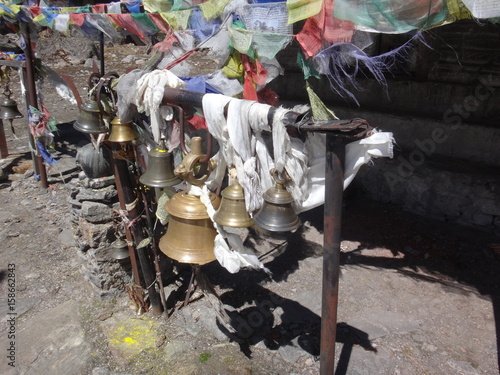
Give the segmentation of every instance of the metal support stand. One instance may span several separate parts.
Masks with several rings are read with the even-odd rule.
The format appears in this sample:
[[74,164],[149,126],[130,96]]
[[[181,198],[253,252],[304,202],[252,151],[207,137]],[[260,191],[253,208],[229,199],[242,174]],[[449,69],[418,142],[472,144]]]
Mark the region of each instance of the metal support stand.
[[[143,289],[142,288],[140,275],[137,260],[132,234],[129,227],[125,224],[125,232],[130,258],[134,285],[132,291],[137,298],[138,302],[142,307],[145,306]],[[122,185],[123,165],[123,161],[116,160],[111,158],[113,169],[120,208],[122,211],[126,211],[126,204]],[[126,167],[126,161],[125,163],[125,169]]]
[[322,296],[321,334],[320,353],[320,375],[333,375],[335,366],[335,351],[337,316],[340,263],[341,220],[343,191],[345,147],[344,139],[327,133],[326,140],[326,155],[325,178],[325,192],[324,215],[323,273]]
[[[316,121],[302,121],[300,114],[290,111],[286,118],[286,127],[289,135],[299,137],[308,132],[326,134],[325,200],[324,207],[324,240],[322,298],[320,370],[321,375],[334,375],[335,363],[335,350],[340,262],[340,244],[342,203],[344,172],[345,144],[366,137],[373,128],[363,119]],[[202,102],[203,94],[178,89],[166,88],[164,94],[163,103],[180,103],[189,107],[202,108]],[[271,125],[275,109],[271,107],[268,114],[268,120]]]
[[[134,224],[130,226],[126,226],[126,234],[129,245],[129,250],[131,262],[135,262],[135,269],[134,273],[135,283],[140,282],[136,258],[136,253],[142,270],[142,273],[154,315],[161,315],[163,312],[163,308],[159,294],[156,288],[156,275],[151,264],[151,260],[148,255],[145,247],[137,250],[136,252],[132,241],[137,245],[144,239],[139,223],[141,219],[138,208],[139,201],[134,192],[134,185],[130,177],[127,160],[120,158],[120,154],[122,151],[120,143],[111,142],[113,153],[113,159],[116,185],[121,209],[127,212],[128,219]],[[136,290],[143,298],[142,289],[139,292],[139,285],[135,285]]]

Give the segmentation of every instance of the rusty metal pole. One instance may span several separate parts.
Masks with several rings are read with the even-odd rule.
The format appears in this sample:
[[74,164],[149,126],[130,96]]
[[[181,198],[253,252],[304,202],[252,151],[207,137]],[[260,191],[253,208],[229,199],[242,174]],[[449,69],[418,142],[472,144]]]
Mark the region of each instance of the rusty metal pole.
[[105,74],[105,69],[104,50],[104,34],[101,30],[99,35],[100,55],[100,72],[101,76],[104,76]]
[[[133,241],[138,245],[144,238],[141,232],[140,227],[141,216],[137,207],[140,201],[134,192],[134,184],[131,178],[128,166],[128,161],[113,155],[115,178],[117,181],[117,189],[119,192],[119,197],[121,209],[127,211],[128,219],[134,223],[128,231]],[[161,315],[163,312],[163,306],[158,292],[156,289],[156,274],[153,270],[150,260],[145,248],[141,249],[137,249],[137,255],[146,287],[154,315]],[[115,142],[111,142],[113,153],[119,155],[122,151],[120,143]],[[132,244],[132,251],[129,246],[129,250],[132,260],[132,252],[136,255]]]
[[[142,306],[146,305],[145,304],[144,299],[144,295],[143,290],[141,284],[141,280],[135,250],[133,243],[133,239],[132,234],[129,227],[125,224],[125,233],[130,257],[132,272],[134,280],[133,291]],[[113,169],[120,208],[123,212],[127,210],[124,196],[123,192],[122,181],[121,176],[123,173],[118,165],[117,160],[111,158]]]
[[322,298],[321,333],[320,354],[320,375],[333,375],[335,366],[335,350],[337,315],[340,263],[340,245],[343,187],[344,164],[345,154],[345,140],[327,132],[326,139],[325,195],[324,212],[324,228]]
[[[34,67],[33,54],[31,47],[31,41],[29,25],[25,22],[20,23],[26,45],[25,53],[26,71],[26,79],[27,85],[26,90],[28,93],[28,111],[30,105],[38,110],[38,102],[37,100]],[[37,170],[40,177],[40,184],[42,188],[47,188],[48,185],[46,169],[34,138],[30,128],[29,135],[29,142],[32,149],[36,151],[36,155],[32,155],[35,166],[35,170]],[[29,116],[29,110],[28,112],[28,118]]]

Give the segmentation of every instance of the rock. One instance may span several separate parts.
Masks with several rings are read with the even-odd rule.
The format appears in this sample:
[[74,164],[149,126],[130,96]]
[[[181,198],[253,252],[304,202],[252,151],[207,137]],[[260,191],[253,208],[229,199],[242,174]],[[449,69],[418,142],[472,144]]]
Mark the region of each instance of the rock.
[[496,216],[498,217],[495,217],[493,222],[496,227],[500,227],[500,216]]
[[52,374],[81,375],[85,373],[94,360],[92,354],[92,344],[86,340],[81,318],[78,312],[78,303],[74,301],[68,301],[31,318],[18,327],[19,331],[15,340],[19,343],[30,343],[17,346],[17,363],[15,373],[22,373],[27,375]]
[[494,199],[489,199],[483,201],[479,204],[481,212],[487,215],[500,216],[500,202]]
[[493,222],[493,216],[488,214],[478,213],[474,213],[472,216],[472,221],[475,225],[484,226],[490,226]]
[[298,344],[298,338],[296,338],[289,343],[290,344],[283,345],[279,347],[278,352],[284,360],[288,362],[295,363],[303,357],[308,356],[308,353],[303,350]]
[[222,332],[217,323],[217,316],[215,311],[213,307],[208,305],[201,311],[203,311],[198,317],[199,323],[208,331],[218,340],[223,342],[230,341],[230,338]]
[[125,364],[130,362],[134,356],[142,352],[156,348],[156,344],[158,335],[158,324],[152,319],[144,316],[139,319],[130,319],[123,314],[115,313],[111,318],[99,323],[102,330],[106,336],[108,341],[108,346],[118,364]]
[[479,373],[469,362],[461,361],[451,359],[447,361],[447,364],[453,369],[453,373],[455,374],[466,375],[479,375]]
[[33,201],[30,199],[24,199],[20,201],[20,204],[24,206],[28,206],[33,204]]
[[84,201],[86,202],[82,202],[82,207],[80,212],[80,216],[84,219],[92,223],[105,223],[111,221],[113,217],[113,213],[112,209],[105,204],[96,202]]
[[375,325],[365,320],[361,320],[357,321],[350,321],[349,324],[353,327],[367,334],[369,340],[373,340],[382,337],[386,336],[389,333],[387,329],[378,325]]
[[88,180],[88,187],[94,189],[98,189],[103,188],[107,186],[114,185],[115,181],[114,176],[109,176],[97,179],[92,179]]
[[72,229],[64,229],[63,231],[59,233],[58,238],[59,242],[64,246],[72,247],[76,245],[75,240]]
[[12,214],[12,212],[6,211],[0,211],[0,222],[4,222],[8,221],[8,220]]
[[33,169],[29,169],[25,171],[22,176],[23,179],[27,179],[33,176],[34,175],[34,171]]
[[82,189],[75,197],[75,199],[81,202],[85,201],[106,202],[114,202],[117,198],[117,190],[112,187],[109,187],[101,189],[96,190]]
[[163,351],[165,360],[167,361],[175,359],[180,355],[188,350],[190,346],[188,342],[184,340],[172,340],[166,344]]
[[436,352],[438,349],[439,348],[434,345],[426,343],[425,342],[422,346],[422,350],[426,351],[427,352]]
[[112,223],[99,224],[95,224],[91,223],[84,219],[85,218],[80,217],[77,224],[75,226],[76,231],[76,235],[78,238],[78,246],[87,246],[91,248],[96,248],[104,245],[111,242],[114,238],[114,229]]
[[[16,298],[15,310],[13,311],[17,313],[17,318],[19,317],[41,301],[41,298]],[[5,322],[9,316],[7,314],[8,310],[7,299],[0,300],[0,322]]]
[[419,328],[420,323],[411,319],[407,316],[401,313],[389,311],[367,310],[365,316],[370,320],[370,324],[377,325],[381,327],[390,333],[403,334],[413,331]]
[[122,59],[122,62],[128,64],[132,63],[134,61],[135,57],[134,55],[127,55],[126,57]]

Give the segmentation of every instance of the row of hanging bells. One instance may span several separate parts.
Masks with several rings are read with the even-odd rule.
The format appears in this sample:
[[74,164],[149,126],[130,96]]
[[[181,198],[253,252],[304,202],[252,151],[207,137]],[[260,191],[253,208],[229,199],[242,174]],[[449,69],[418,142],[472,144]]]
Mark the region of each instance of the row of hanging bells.
[[[160,240],[159,247],[162,252],[169,257],[180,262],[201,265],[215,260],[214,249],[214,240],[217,233],[204,205],[198,196],[183,191],[176,194],[164,205],[170,216],[167,232]],[[298,229],[300,222],[292,206],[293,198],[283,185],[287,180],[278,178],[275,170],[271,171],[277,184],[264,194],[264,204],[252,219],[246,209],[243,187],[235,180],[221,193],[222,199],[210,192],[210,200],[216,212],[213,221],[223,226],[241,228],[256,225],[270,232],[285,232]],[[201,137],[193,137],[191,141],[191,152],[185,155],[182,165],[174,170],[172,155],[161,146],[148,152],[148,166],[145,173],[139,177],[140,182],[148,187],[163,188],[178,185],[184,179],[195,185],[202,185],[211,171],[210,161],[199,163],[205,156],[201,150]],[[95,134],[108,132],[96,100],[90,100],[81,107],[80,115],[74,125],[75,129],[88,134]],[[138,139],[131,122],[122,123],[117,116],[111,123],[111,130],[108,141],[122,143]],[[203,176],[198,176],[201,169]]]

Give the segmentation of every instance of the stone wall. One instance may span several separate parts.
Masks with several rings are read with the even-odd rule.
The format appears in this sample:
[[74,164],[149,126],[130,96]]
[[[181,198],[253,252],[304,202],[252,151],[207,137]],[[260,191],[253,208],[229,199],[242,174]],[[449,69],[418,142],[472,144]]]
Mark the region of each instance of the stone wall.
[[[500,165],[500,127],[498,121],[500,114],[500,26],[488,24],[480,25],[471,21],[463,21],[435,29],[433,34],[426,34],[426,41],[432,48],[416,45],[410,56],[406,69],[395,71],[395,76],[388,75],[386,89],[373,79],[360,75],[358,83],[361,90],[352,89],[360,105],[337,95],[326,80],[309,79],[311,85],[320,98],[342,119],[361,117],[380,130],[393,132],[395,140],[395,158],[375,160],[373,165],[363,167],[353,183],[365,196],[378,200],[399,205],[405,210],[427,216],[477,227],[500,234],[500,178],[498,172]],[[281,99],[308,102],[303,75],[292,57],[296,53],[297,45],[288,50],[282,51],[279,57],[286,73],[271,83],[272,89],[276,91]],[[379,35],[373,54],[381,53],[403,44],[405,36]]]
[[130,262],[117,260],[113,258],[110,246],[116,239],[119,207],[118,199],[113,177],[108,177],[97,179],[89,179],[81,172],[80,178],[71,181],[73,187],[69,200],[71,207],[73,231],[78,248],[78,255],[81,262],[81,270],[84,276],[95,288],[97,294],[104,298],[111,298],[124,291],[124,284],[129,282],[131,278]]

